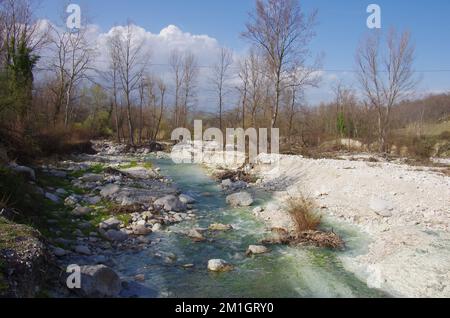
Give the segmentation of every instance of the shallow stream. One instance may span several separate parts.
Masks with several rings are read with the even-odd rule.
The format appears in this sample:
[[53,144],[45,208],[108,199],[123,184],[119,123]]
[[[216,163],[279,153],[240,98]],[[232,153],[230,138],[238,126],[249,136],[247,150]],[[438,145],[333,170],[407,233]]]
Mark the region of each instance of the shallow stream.
[[[194,221],[170,227],[168,232],[152,234],[150,239],[161,241],[144,251],[122,254],[114,257],[115,269],[123,276],[129,278],[131,284],[122,296],[193,298],[272,297],[276,298],[287,297],[383,297],[388,296],[379,291],[371,289],[351,273],[344,269],[336,254],[338,252],[313,248],[295,248],[283,246],[273,247],[271,253],[253,257],[246,257],[245,253],[249,245],[256,244],[267,234],[264,224],[251,213],[252,208],[232,209],[225,203],[226,195],[215,181],[211,179],[203,168],[195,165],[176,165],[169,160],[151,160],[153,164],[161,168],[161,173],[170,178],[178,185],[180,191],[194,197],[197,201],[195,207],[198,218]],[[180,232],[192,228],[206,228],[213,223],[232,224],[234,231],[206,235],[209,240],[199,243],[195,243]],[[333,228],[340,233],[347,242],[349,251],[343,253],[353,253],[362,248],[364,244],[356,231],[337,226]],[[208,272],[207,267],[208,260],[217,258],[223,259],[233,264],[236,268],[233,272],[217,274]],[[267,192],[258,194],[254,205],[263,204],[271,199]],[[145,281],[137,283],[132,278],[140,274],[145,274]],[[194,264],[193,268],[183,268],[187,264]]]

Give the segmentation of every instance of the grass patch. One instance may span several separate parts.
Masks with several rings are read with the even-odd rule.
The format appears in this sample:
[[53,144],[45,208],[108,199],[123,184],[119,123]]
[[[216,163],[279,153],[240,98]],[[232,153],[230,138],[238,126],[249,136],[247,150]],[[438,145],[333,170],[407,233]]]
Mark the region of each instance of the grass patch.
[[71,182],[67,179],[53,176],[41,173],[37,173],[38,184],[42,187],[44,188],[49,187],[56,188],[60,188],[65,190],[69,193],[73,193],[79,195],[87,194],[86,193],[86,191],[80,188],[73,186]]
[[307,231],[313,231],[317,230],[321,223],[322,219],[323,218],[316,213],[316,205],[311,199],[303,197],[290,199],[288,202],[288,211],[293,221],[295,226],[295,230],[297,234]]
[[122,222],[125,226],[129,226],[132,222],[132,216],[129,214],[124,214],[116,216],[118,220]]
[[153,164],[150,162],[142,162],[132,161],[128,163],[123,165],[121,165],[117,168],[120,169],[128,169],[140,167],[144,168],[149,170],[153,168]]
[[95,211],[86,216],[85,215],[85,220],[91,223],[94,227],[98,227],[100,223],[112,217],[115,217],[122,222],[127,226],[131,224],[132,218],[131,214],[136,212],[140,212],[144,210],[141,205],[135,205],[123,206],[111,201],[104,200],[96,206],[91,206]]
[[70,176],[74,178],[79,178],[85,175],[90,173],[93,174],[100,174],[104,173],[105,169],[107,168],[105,165],[101,164],[95,164],[86,169],[82,169],[71,173]]
[[135,168],[139,166],[137,161],[132,161],[126,164],[122,165],[119,166],[119,169],[128,169]]

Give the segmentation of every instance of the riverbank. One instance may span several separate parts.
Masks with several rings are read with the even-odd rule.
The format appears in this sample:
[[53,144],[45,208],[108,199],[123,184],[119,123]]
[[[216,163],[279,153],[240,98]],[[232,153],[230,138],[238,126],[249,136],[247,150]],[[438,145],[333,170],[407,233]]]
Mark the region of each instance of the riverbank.
[[[30,169],[15,167],[17,171],[34,180],[28,183],[47,202],[40,215],[41,224],[39,228],[45,238],[45,247],[56,260],[60,281],[51,279],[56,288],[45,289],[44,293],[51,297],[272,297],[382,297],[389,295],[403,297],[444,297],[448,295],[449,256],[448,219],[449,178],[430,169],[421,169],[392,163],[343,160],[314,160],[282,155],[278,169],[266,164],[270,158],[261,154],[259,164],[245,170],[251,174],[247,182],[233,180],[213,181],[199,165],[174,164],[166,153],[150,153],[149,149],[130,150],[110,142],[99,142],[94,144],[98,154],[73,156],[70,160],[44,163]],[[359,235],[344,233],[344,239],[351,240],[346,253],[311,247],[260,246],[273,228],[290,229],[293,224],[284,206],[287,199],[301,195],[315,199],[325,219],[326,230],[342,230],[341,224],[358,229]],[[66,289],[67,265],[79,264],[87,287],[74,293]],[[211,274],[219,267],[228,273]],[[214,172],[221,168],[216,164],[209,171]]]
[[[117,297],[126,291],[127,282],[114,272],[115,263],[112,259],[114,255],[145,250],[151,245],[158,245],[158,240],[149,239],[150,234],[163,231],[165,227],[188,220],[195,219],[194,200],[188,196],[180,193],[176,185],[169,179],[159,174],[159,170],[146,160],[150,150],[143,148],[131,153],[123,146],[107,142],[95,142],[94,147],[97,153],[92,155],[87,154],[75,155],[64,161],[56,161],[46,160],[42,163],[29,167],[13,165],[5,170],[10,179],[9,186],[13,187],[15,182],[21,181],[23,201],[35,206],[33,218],[23,216],[23,211],[2,208],[1,214],[13,220],[1,223],[3,233],[0,237],[1,259],[1,294],[10,297],[33,297],[45,295],[52,297]],[[69,290],[66,285],[67,269],[70,265],[76,265],[80,268],[83,282],[80,289]],[[20,263],[23,258],[31,265],[19,271],[11,264]],[[52,275],[41,275],[38,266],[46,268]],[[26,249],[19,242],[32,241]],[[134,284],[140,277],[128,277]],[[23,222],[31,226],[17,224],[11,221]],[[27,289],[26,293],[16,292],[17,288],[21,291]]]
[[394,296],[401,297],[450,297],[450,236],[448,232],[450,224],[450,178],[432,168],[420,168],[384,162],[377,162],[341,160],[319,160],[307,159],[297,156],[281,156],[278,168],[263,163],[270,161],[267,155],[261,155],[259,163],[252,171],[259,179],[257,187],[276,192],[276,200],[259,214],[271,226],[289,226],[287,215],[282,207],[287,198],[303,195],[315,198],[324,216],[336,222],[342,222],[356,226],[370,237],[371,242],[366,253],[355,257],[346,255],[340,257],[347,270],[355,273],[371,287],[383,290]]

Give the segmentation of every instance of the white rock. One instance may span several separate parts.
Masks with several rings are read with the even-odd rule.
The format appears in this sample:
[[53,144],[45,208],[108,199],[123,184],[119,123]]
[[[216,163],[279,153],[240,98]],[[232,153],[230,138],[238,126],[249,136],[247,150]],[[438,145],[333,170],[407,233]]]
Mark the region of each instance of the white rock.
[[220,259],[213,259],[208,261],[208,270],[214,272],[227,272],[233,270],[233,266],[225,261]]
[[186,211],[187,207],[185,203],[181,202],[179,198],[173,195],[169,195],[154,201],[154,205],[158,207],[164,208],[164,210],[169,212],[170,211],[181,212]]
[[122,223],[117,219],[113,217],[104,221],[99,224],[99,228],[103,230],[108,230],[113,229],[118,230],[120,227]]
[[233,184],[233,182],[229,179],[225,179],[227,180],[223,180],[222,183],[222,187],[225,188],[231,188]]
[[247,255],[251,255],[264,254],[269,252],[269,249],[264,246],[252,245],[250,245],[247,251]]
[[245,207],[250,206],[252,205],[254,201],[252,197],[252,195],[247,192],[241,192],[239,193],[233,194],[227,197],[226,200],[227,203],[234,207],[240,207],[238,206]]
[[102,188],[100,195],[103,197],[109,197],[115,194],[120,191],[120,187],[119,186],[114,184],[110,184]]
[[152,231],[155,232],[160,232],[162,229],[162,225],[159,223],[155,223],[152,228]]
[[187,195],[183,194],[182,193],[179,197],[179,199],[182,203],[187,204],[192,204],[196,202],[197,201],[193,198]]

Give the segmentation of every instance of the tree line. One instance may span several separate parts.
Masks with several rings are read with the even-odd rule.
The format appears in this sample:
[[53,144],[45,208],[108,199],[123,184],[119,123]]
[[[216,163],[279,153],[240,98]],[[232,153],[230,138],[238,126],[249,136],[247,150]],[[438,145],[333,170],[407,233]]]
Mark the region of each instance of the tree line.
[[[133,24],[129,21],[123,26],[114,28],[102,50],[107,52],[103,67],[98,66],[99,49],[91,42],[86,28],[72,32],[61,25],[45,23],[35,17],[36,3],[32,0],[0,0],[0,132],[4,142],[9,139],[58,145],[59,140],[77,140],[101,137],[109,137],[133,146],[151,141],[168,139],[172,130],[179,127],[191,128],[194,119],[204,118],[205,126],[226,127],[280,128],[284,150],[291,151],[297,148],[314,147],[330,139],[353,138],[369,143],[376,143],[378,152],[388,151],[393,131],[415,122],[446,120],[449,115],[449,97],[445,95],[430,97],[421,101],[411,100],[418,81],[414,68],[415,50],[408,32],[398,33],[393,29],[387,34],[373,31],[361,41],[355,55],[355,78],[359,88],[348,87],[339,81],[333,88],[334,100],[314,107],[308,105],[305,96],[306,89],[321,86],[321,73],[322,55],[313,56],[309,46],[315,35],[318,11],[305,12],[297,0],[256,0],[255,12],[251,12],[241,35],[251,47],[245,56],[238,57],[229,49],[221,48],[217,54],[216,61],[209,69],[208,87],[199,87],[200,67],[196,56],[190,51],[174,50],[166,57],[170,75],[164,77],[151,70],[151,52],[147,51],[144,40],[140,39]],[[198,94],[205,90],[214,91],[209,113],[198,111]]]

